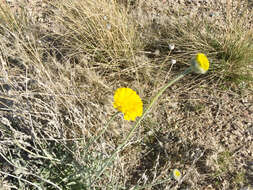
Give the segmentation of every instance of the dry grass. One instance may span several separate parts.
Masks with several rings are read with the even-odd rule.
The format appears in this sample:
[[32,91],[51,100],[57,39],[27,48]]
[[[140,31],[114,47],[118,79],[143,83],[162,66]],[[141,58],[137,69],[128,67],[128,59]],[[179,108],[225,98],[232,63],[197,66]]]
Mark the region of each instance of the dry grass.
[[[252,74],[253,52],[252,9],[245,1],[208,2],[182,1],[181,2],[152,0],[152,1],[65,0],[63,1],[38,1],[28,4],[21,1],[0,5],[0,60],[1,64],[0,81],[0,188],[5,189],[176,189],[180,188],[201,189],[237,189],[251,185],[253,181],[252,159],[253,155],[252,100]],[[117,154],[112,163],[98,176],[101,169],[118,145],[124,141],[134,123],[124,121],[119,115],[110,125],[105,132],[101,132],[115,111],[112,106],[113,93],[116,88],[124,86],[132,88],[138,92],[146,105],[162,86],[188,66],[190,58],[198,52],[206,53],[211,62],[211,68],[207,75],[189,75],[166,91],[156,104],[151,113],[146,117],[122,151]],[[170,177],[170,172],[176,167],[183,173],[183,178],[177,182]],[[169,44],[175,44],[175,50],[169,50]],[[172,59],[178,60],[176,64],[171,64]]]

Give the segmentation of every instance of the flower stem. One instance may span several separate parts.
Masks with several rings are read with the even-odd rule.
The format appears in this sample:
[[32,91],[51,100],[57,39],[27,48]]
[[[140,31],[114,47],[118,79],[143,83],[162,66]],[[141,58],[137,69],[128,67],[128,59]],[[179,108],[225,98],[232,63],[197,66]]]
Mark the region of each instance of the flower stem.
[[123,149],[127,142],[130,138],[135,130],[140,124],[141,122],[149,112],[154,104],[167,88],[169,87],[177,81],[184,77],[184,76],[192,71],[192,67],[190,67],[183,72],[184,73],[179,74],[176,78],[171,81],[161,89],[158,93],[152,100],[149,104],[142,116],[141,116],[131,130],[128,135],[123,142],[123,143],[120,144],[110,157],[104,164],[100,170],[100,171],[97,172],[96,177],[93,183],[97,180],[96,179],[100,177],[100,176],[116,155],[119,152]]

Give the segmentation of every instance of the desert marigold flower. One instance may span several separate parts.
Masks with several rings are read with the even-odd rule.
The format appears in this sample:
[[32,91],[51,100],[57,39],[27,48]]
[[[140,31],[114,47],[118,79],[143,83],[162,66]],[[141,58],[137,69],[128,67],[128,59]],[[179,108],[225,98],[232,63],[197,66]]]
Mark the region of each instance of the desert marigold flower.
[[192,60],[192,68],[195,73],[199,73],[202,74],[206,73],[206,72],[209,68],[209,62],[205,54],[201,53],[198,53],[195,58],[195,59]]
[[114,100],[113,105],[116,109],[124,114],[124,119],[127,120],[135,120],[139,115],[139,117],[142,116],[143,110],[143,104],[141,99],[137,93],[133,90],[129,88],[118,88],[115,92],[114,96]]
[[172,173],[172,177],[176,180],[179,181],[180,180],[182,176],[181,172],[177,169],[174,169]]

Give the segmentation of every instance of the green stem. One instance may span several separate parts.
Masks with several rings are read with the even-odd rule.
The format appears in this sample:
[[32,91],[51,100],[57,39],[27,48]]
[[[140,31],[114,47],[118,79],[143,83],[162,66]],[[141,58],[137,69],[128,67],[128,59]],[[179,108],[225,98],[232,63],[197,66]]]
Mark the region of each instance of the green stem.
[[116,155],[119,151],[120,152],[132,135],[135,130],[140,124],[141,122],[149,112],[154,104],[167,88],[169,87],[177,81],[184,77],[184,76],[192,71],[192,68],[190,67],[183,72],[184,73],[179,74],[176,78],[171,81],[161,89],[158,93],[152,100],[143,114],[139,119],[131,130],[128,135],[125,139],[123,143],[119,145],[115,151],[113,153],[109,159],[105,162],[100,171],[97,172],[96,177],[93,183],[97,180],[96,179],[100,177],[100,176]]

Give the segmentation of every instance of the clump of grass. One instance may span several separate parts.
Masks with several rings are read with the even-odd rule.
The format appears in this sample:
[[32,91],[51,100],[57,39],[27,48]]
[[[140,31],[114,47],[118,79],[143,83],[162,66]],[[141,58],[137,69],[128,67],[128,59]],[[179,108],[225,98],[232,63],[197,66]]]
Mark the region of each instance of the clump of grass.
[[252,66],[253,56],[253,31],[248,28],[252,26],[250,26],[249,21],[250,18],[244,15],[244,19],[234,16],[231,21],[227,23],[227,27],[219,37],[216,41],[214,38],[209,39],[213,42],[209,44],[214,48],[217,53],[215,57],[217,62],[214,68],[218,68],[220,72],[222,78],[235,82],[250,81],[253,79],[250,72]]
[[128,17],[126,9],[114,1],[109,2],[105,0],[99,1],[92,0],[90,1],[76,1],[64,0],[64,3],[60,2],[54,4],[60,12],[55,15],[56,21],[66,28],[62,28],[65,32],[64,37],[66,40],[64,45],[72,49],[77,53],[86,55],[95,62],[105,64],[104,67],[110,68],[121,65],[123,67],[125,67],[124,63],[131,61],[137,50],[140,45],[140,40],[132,20]]
[[220,177],[229,171],[230,164],[233,160],[230,152],[229,151],[226,151],[219,153],[217,161],[218,168],[219,167],[217,171],[217,176]]
[[[160,55],[166,58],[169,51],[169,44],[175,44],[176,49],[172,52],[171,57],[181,63],[187,64],[190,57],[200,51],[206,53],[211,59],[211,68],[210,77],[213,77],[236,82],[247,82],[248,80],[252,81],[252,74],[250,71],[252,67],[253,53],[253,45],[252,16],[253,10],[248,8],[246,2],[237,1],[233,3],[229,1],[225,3],[218,2],[214,3],[208,3],[202,6],[190,5],[181,7],[182,9],[173,10],[173,9],[166,10],[153,4],[152,5],[158,9],[161,16],[154,21],[151,16],[147,18],[142,18],[142,14],[137,16],[146,21],[143,28],[150,28],[146,34],[146,37],[150,39],[147,45],[148,50],[155,51],[155,49],[160,49],[163,53]],[[216,14],[213,14],[217,8],[222,8],[222,11]],[[189,7],[193,6],[194,10]]]

